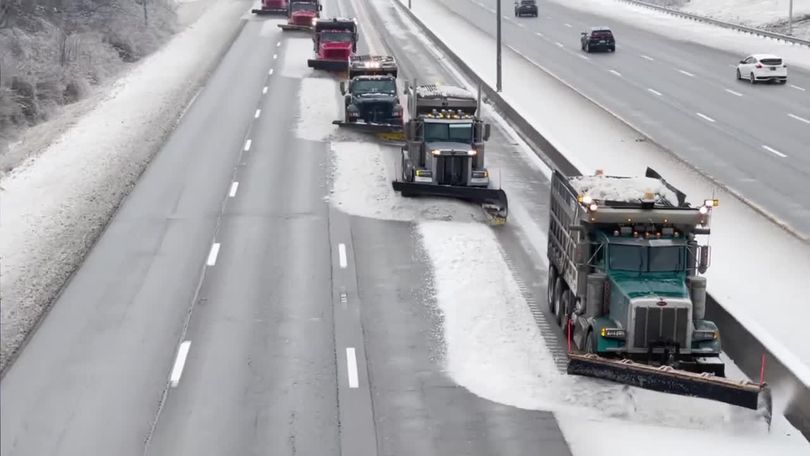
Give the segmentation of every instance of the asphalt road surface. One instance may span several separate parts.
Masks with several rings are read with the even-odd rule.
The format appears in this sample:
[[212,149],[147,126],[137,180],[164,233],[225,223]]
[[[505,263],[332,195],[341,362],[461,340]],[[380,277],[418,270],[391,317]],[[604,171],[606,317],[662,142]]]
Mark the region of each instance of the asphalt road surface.
[[[756,84],[736,80],[736,63],[744,56],[673,37],[595,13],[584,12],[552,2],[539,2],[539,18],[515,18],[511,2],[503,2],[503,42],[619,116],[688,163],[735,191],[796,232],[806,240],[810,240],[810,201],[803,197],[810,174],[810,72],[786,62],[789,67],[789,80],[787,85]],[[448,9],[483,30],[495,35],[495,0],[447,0],[442,2]],[[580,49],[580,33],[597,24],[610,26],[617,37],[616,53],[586,53]],[[585,135],[589,125],[579,125]]]
[[[570,455],[568,448],[551,413],[521,410],[486,401],[457,386],[442,371],[441,325],[430,298],[415,287],[431,273],[424,257],[410,255],[418,248],[411,223],[355,218],[336,211],[325,202],[330,171],[328,141],[303,140],[295,135],[302,79],[284,75],[284,55],[294,34],[283,34],[272,19],[250,18],[216,71],[2,381],[0,451],[1,455],[226,455],[281,454],[356,455]],[[496,125],[490,150],[491,163],[514,171],[509,174],[536,203],[533,222],[543,226],[548,183],[521,164],[516,148]],[[363,39],[376,40],[400,58],[403,70],[413,78],[453,80],[415,40],[392,39],[365,25]],[[529,295],[543,296],[544,271],[526,252],[524,234],[509,225],[498,234],[506,255],[513,256]],[[362,23],[373,24],[392,7],[378,2],[357,12],[349,1],[328,1],[325,10],[359,17]],[[310,77],[333,77],[313,72]]]

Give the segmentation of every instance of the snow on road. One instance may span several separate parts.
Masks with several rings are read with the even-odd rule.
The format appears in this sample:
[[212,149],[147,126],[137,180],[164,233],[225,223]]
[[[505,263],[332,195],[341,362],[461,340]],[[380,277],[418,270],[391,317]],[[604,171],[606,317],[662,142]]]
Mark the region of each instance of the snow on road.
[[[601,168],[608,175],[641,176],[649,165],[695,201],[713,197],[720,198],[720,207],[713,211],[711,244],[713,249],[711,266],[707,274],[709,292],[800,379],[810,386],[810,346],[805,339],[805,321],[810,318],[810,308],[806,305],[810,290],[810,246],[787,233],[732,194],[720,188],[670,154],[645,141],[637,141],[639,134],[608,113],[594,108],[593,104],[512,51],[503,50],[504,90],[501,95],[582,172],[589,173]],[[457,16],[449,14],[433,0],[426,0],[413,4],[413,11],[476,72],[491,85],[495,86],[494,47],[492,38]],[[751,239],[768,243],[766,252],[751,246]],[[578,125],[589,125],[588,135],[583,135]]]
[[177,117],[239,26],[245,4],[234,1],[219,1],[209,7],[204,15],[190,28],[174,37],[166,46],[145,60],[114,84],[111,91],[94,110],[85,115],[36,158],[25,162],[0,181],[0,252],[2,267],[0,363],[4,366],[10,354],[16,349],[73,270],[78,264],[115,209],[175,124]]
[[492,229],[480,224],[436,221],[420,222],[417,229],[433,268],[435,297],[443,316],[446,351],[446,371],[453,380],[473,393],[490,400],[522,408],[554,411],[574,455],[602,454],[609,442],[621,442],[622,455],[649,455],[652,447],[659,456],[679,456],[699,451],[714,455],[746,455],[777,454],[784,456],[809,454],[810,444],[781,417],[776,417],[771,434],[757,412],[706,400],[662,394],[585,378],[566,376],[557,370],[526,302],[504,259]]

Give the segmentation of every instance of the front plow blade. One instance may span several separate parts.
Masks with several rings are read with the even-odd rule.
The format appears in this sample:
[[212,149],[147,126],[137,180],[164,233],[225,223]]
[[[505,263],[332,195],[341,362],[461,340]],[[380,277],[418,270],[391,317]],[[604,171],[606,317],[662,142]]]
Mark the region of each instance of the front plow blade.
[[460,199],[480,204],[490,218],[492,223],[499,225],[505,223],[508,213],[508,202],[506,194],[502,189],[498,189],[479,187],[459,186],[441,185],[413,182],[393,181],[393,189],[401,192],[403,196],[426,196],[449,197]]
[[284,24],[278,24],[278,27],[285,31],[302,31],[311,32],[313,27],[309,26],[300,25]]
[[[403,126],[399,124],[372,123],[360,122],[349,122],[337,120],[331,122],[339,127],[352,129],[364,133],[378,134],[401,133],[403,130]],[[401,135],[404,139],[404,135]]]
[[585,376],[609,380],[646,389],[673,394],[710,399],[754,410],[762,409],[767,421],[770,422],[772,407],[770,390],[766,384],[761,385],[748,381],[736,381],[703,373],[699,374],[671,368],[667,366],[655,367],[626,360],[616,360],[603,358],[592,354],[578,354],[570,353],[567,374]]
[[317,70],[331,71],[336,72],[347,72],[349,67],[348,60],[330,60],[312,59],[308,59],[308,66]]
[[254,14],[261,15],[281,15],[286,16],[287,12],[286,8],[284,9],[252,9],[252,13]]

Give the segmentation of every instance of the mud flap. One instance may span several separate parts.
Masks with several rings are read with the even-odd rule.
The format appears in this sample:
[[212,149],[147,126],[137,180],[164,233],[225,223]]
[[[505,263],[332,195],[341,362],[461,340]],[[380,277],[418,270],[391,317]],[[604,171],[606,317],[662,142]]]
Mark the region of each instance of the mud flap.
[[593,354],[582,354],[570,353],[567,373],[571,375],[579,375],[608,380],[624,384],[666,393],[710,399],[754,410],[761,410],[769,424],[772,411],[770,388],[765,384],[759,384],[748,381],[736,381],[704,373],[694,373],[676,369],[667,366],[657,367],[636,363],[629,360],[618,360],[603,358]]
[[402,192],[403,196],[431,196],[456,198],[480,204],[493,224],[500,225],[505,223],[508,215],[508,202],[506,194],[502,189],[487,188],[481,187],[454,186],[412,182],[397,181],[392,182],[394,190]]
[[278,27],[282,29],[284,31],[300,31],[311,32],[313,27],[309,26],[297,25],[287,24],[278,24]]
[[308,67],[318,70],[337,72],[348,72],[349,65],[348,60],[331,60],[311,59],[307,59]]
[[287,16],[287,8],[283,9],[252,9],[251,12],[258,15],[272,15]]

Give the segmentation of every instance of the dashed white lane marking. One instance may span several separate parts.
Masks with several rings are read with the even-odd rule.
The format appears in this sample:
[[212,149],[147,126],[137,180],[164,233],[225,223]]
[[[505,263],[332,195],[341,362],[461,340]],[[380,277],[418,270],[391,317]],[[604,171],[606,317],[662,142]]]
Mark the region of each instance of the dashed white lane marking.
[[255,111],[254,118],[256,118],[256,119],[260,117],[261,113],[261,109],[258,109]]
[[341,243],[340,243],[338,247],[339,255],[339,263],[341,268],[346,268],[347,266],[347,260],[346,249],[345,244]]
[[647,60],[650,61],[654,61],[655,59],[646,55],[641,55],[642,58]]
[[679,72],[685,75],[690,77],[694,77],[695,76],[694,74],[681,69],[678,69]]
[[708,116],[699,112],[697,112],[696,115],[710,122],[714,123],[715,121],[715,120]]
[[278,55],[276,54],[274,54],[273,57],[274,60],[277,59]]
[[621,77],[623,75],[617,71],[612,69],[610,70],[609,71],[609,72],[617,76]]
[[652,93],[657,96],[662,96],[662,93],[659,92],[651,88],[646,89],[651,93]]
[[496,12],[496,10],[490,8],[486,8],[488,12],[489,11],[491,14],[495,14]]
[[229,192],[229,197],[231,198],[235,197],[238,189],[239,183],[240,182],[235,181],[233,182],[232,183]]
[[540,37],[541,37],[545,36],[540,32],[535,32],[536,35]]
[[772,148],[766,145],[762,145],[762,148],[782,158],[786,158],[788,156],[784,154],[775,149]]
[[273,75],[274,71],[274,70],[272,67],[270,70],[269,68],[268,75]]
[[268,87],[266,86],[264,86],[262,90],[262,94],[266,94],[268,91]]
[[188,340],[181,343],[178,349],[177,356],[170,375],[170,383],[172,387],[177,387],[179,383],[187,357],[190,347],[191,341]]
[[743,96],[743,94],[730,89],[727,89],[726,87],[725,91],[736,96],[741,97]]
[[563,43],[559,42],[555,42],[556,45],[561,48],[564,47]]
[[280,41],[278,41],[276,46],[279,47],[281,46],[282,42]]
[[510,18],[508,16],[504,15],[502,15],[502,18],[506,20],[509,20]]
[[584,60],[590,60],[590,58],[588,56],[580,54],[576,54],[576,55]]
[[359,384],[357,364],[355,348],[349,346],[346,350],[347,361],[348,381],[349,388],[358,388]]
[[799,86],[798,86],[791,84],[790,87],[791,87],[798,90],[802,91],[806,91],[806,89]]
[[796,120],[803,122],[807,124],[810,124],[810,120],[807,119],[793,114],[788,114],[788,116]]
[[243,149],[246,152],[250,150],[252,144],[252,140],[251,139],[247,139],[245,143]]
[[564,24],[564,25],[569,28],[572,28],[572,25],[567,23]]
[[209,252],[209,253],[206,264],[209,266],[214,266],[216,263],[219,251],[220,251],[220,243],[213,243]]

